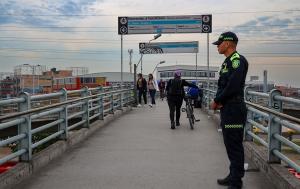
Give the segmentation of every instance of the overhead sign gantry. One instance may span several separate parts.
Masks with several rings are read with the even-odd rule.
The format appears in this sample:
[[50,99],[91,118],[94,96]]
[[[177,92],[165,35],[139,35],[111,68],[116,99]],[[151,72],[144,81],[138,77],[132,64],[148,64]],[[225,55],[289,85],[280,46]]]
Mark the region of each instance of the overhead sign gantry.
[[150,16],[128,17],[118,17],[118,32],[120,35],[137,34],[141,34],[174,33],[212,33],[212,15],[187,15],[185,16]]

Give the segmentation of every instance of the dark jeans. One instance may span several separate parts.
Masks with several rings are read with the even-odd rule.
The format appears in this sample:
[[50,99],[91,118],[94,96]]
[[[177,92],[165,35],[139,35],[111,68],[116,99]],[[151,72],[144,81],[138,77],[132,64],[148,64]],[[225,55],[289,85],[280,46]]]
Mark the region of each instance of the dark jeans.
[[176,110],[176,122],[179,122],[180,118],[181,111],[181,107],[183,102],[183,97],[172,96],[168,96],[168,103],[170,114],[170,120],[173,124],[174,120],[174,114]]
[[160,89],[160,98],[163,99],[165,95],[165,93],[164,89]]
[[157,104],[155,102],[155,98],[156,90],[154,89],[155,90],[151,90],[153,89],[149,90],[149,92],[151,99],[151,104]]
[[242,180],[241,180],[244,175],[244,159],[243,136],[243,130],[246,120],[246,107],[244,103],[236,103],[234,104],[228,104],[224,105],[221,109],[221,124],[223,135],[224,142],[230,163],[230,174],[229,172],[230,180],[230,184],[234,186],[242,186]]
[[144,103],[147,104],[147,98],[146,91],[144,90],[139,90],[138,92],[138,96],[139,104],[141,104],[141,98],[143,95]]

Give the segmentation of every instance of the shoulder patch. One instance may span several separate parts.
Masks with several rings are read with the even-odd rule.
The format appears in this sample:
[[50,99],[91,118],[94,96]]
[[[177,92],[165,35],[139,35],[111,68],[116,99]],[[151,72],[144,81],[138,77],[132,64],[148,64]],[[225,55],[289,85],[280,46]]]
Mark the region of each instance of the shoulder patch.
[[235,69],[239,67],[240,65],[240,60],[238,59],[236,59],[232,61],[232,67]]
[[233,54],[230,59],[232,61],[235,59],[239,59],[240,57],[240,56],[237,52]]

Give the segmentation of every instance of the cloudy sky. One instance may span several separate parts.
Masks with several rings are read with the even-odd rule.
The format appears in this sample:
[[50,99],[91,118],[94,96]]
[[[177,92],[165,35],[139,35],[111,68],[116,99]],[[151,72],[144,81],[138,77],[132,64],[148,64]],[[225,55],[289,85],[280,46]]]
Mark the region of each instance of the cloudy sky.
[[[51,68],[63,69],[67,67],[87,67],[90,73],[109,71],[120,71],[120,37],[117,31],[117,16],[147,16],[192,15],[213,14],[213,32],[209,35],[210,41],[216,40],[221,32],[230,30],[236,32],[240,39],[238,51],[247,57],[250,64],[248,76],[255,75],[261,76],[264,70],[268,70],[269,79],[274,81],[278,84],[295,86],[300,87],[300,0],[254,0],[250,1],[228,0],[212,0],[208,1],[196,0],[147,0],[26,0],[0,0],[0,58],[1,72],[12,72],[15,66],[25,64],[38,65],[44,65]],[[152,72],[156,64],[162,60],[166,61],[165,65],[184,64],[195,64],[195,54],[166,54],[164,55],[145,55],[143,63],[144,73]],[[163,34],[156,42],[185,41],[199,41],[198,65],[207,65],[206,55],[207,51],[207,34]],[[138,42],[146,42],[153,38],[152,34],[146,35],[124,35],[124,71],[129,71],[129,63],[128,49],[133,49],[133,63],[139,60],[138,47]],[[210,45],[210,65],[219,67],[225,57],[217,54],[216,46]]]

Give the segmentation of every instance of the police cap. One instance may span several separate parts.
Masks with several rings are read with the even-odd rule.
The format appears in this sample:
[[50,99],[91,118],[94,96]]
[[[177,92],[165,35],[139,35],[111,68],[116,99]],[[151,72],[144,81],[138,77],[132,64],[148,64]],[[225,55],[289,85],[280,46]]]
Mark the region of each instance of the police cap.
[[212,44],[216,45],[220,45],[223,41],[232,41],[236,43],[237,45],[238,41],[238,38],[236,34],[232,32],[228,31],[229,32],[225,32],[221,34],[217,41],[213,42]]

